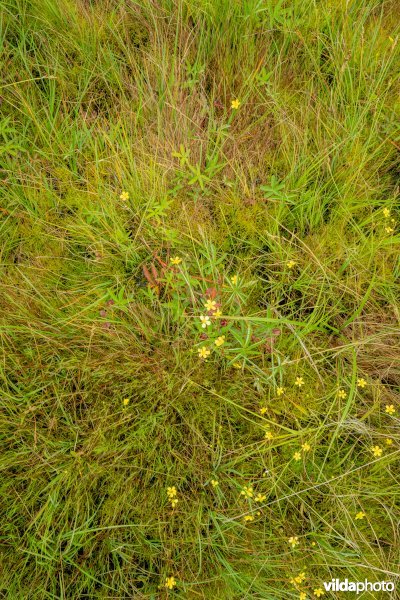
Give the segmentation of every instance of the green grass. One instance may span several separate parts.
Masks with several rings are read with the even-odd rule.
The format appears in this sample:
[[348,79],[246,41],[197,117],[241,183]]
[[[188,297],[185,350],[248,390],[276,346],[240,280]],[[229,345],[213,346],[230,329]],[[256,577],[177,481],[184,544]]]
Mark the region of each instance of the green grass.
[[[100,598],[258,600],[316,598],[314,591],[333,578],[398,582],[400,496],[399,191],[400,28],[396,1],[226,0],[140,1],[1,0],[0,209],[1,455],[0,596],[12,600]],[[215,300],[222,315],[209,311],[211,325],[200,327],[207,299]],[[172,508],[166,488],[176,486],[178,504]],[[389,594],[368,592],[360,598],[389,598]],[[164,586],[168,576],[176,579],[172,590]],[[304,570],[304,582],[290,582]],[[240,493],[252,486],[252,498]]]

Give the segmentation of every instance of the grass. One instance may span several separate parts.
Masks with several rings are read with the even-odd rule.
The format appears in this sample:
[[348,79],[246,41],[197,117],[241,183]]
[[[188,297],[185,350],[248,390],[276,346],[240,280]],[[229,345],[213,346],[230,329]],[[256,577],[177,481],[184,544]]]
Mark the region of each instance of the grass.
[[[399,26],[395,1],[292,0],[184,1],[1,0],[1,200],[0,204],[1,460],[0,590],[3,597],[18,600],[97,598],[266,599],[315,598],[331,578],[399,583],[399,403],[400,369],[399,324]],[[388,593],[365,592],[360,598],[388,598]]]

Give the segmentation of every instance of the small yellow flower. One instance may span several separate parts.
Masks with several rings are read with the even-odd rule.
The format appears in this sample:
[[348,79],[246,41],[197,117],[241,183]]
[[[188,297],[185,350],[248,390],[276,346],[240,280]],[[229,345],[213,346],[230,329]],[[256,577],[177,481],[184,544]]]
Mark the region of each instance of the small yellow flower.
[[171,577],[167,577],[165,581],[165,587],[166,587],[171,590],[176,586],[176,581],[174,577],[172,575]]
[[361,388],[362,388],[366,387],[367,383],[367,381],[363,378],[358,378],[357,382],[357,386]]
[[245,515],[244,517],[244,521],[246,522],[250,522],[254,521],[254,516],[252,515]]
[[260,493],[255,497],[255,501],[257,502],[261,502],[260,503],[265,501],[266,499],[266,495],[260,494]]
[[238,99],[233,99],[235,100],[232,100],[231,104],[231,108],[234,109],[238,109],[241,103]]
[[209,316],[207,315],[203,316],[202,314],[200,317],[201,325],[202,323],[202,328],[206,328],[206,327],[211,325],[211,321]]
[[253,488],[250,486],[244,486],[240,493],[246,497],[248,498],[252,498],[254,493]]
[[383,214],[385,218],[389,218],[391,212],[390,209],[389,209],[385,207],[383,210]]
[[376,445],[371,448],[371,450],[372,452],[375,457],[379,457],[381,456],[383,451],[381,447],[377,445]]
[[267,407],[261,407],[260,410],[260,414],[262,415],[266,414],[267,410],[268,410]]
[[366,514],[362,511],[361,511],[357,513],[355,517],[355,520],[361,520],[365,518]]
[[286,264],[286,266],[290,269],[292,269],[296,264],[296,262],[292,260],[289,260]]
[[288,542],[292,548],[295,548],[299,543],[298,537],[296,536],[291,536],[288,540]]
[[394,233],[394,229],[392,227],[388,226],[384,228],[386,229],[385,230],[387,234],[391,234]]
[[177,490],[175,486],[172,486],[167,488],[167,494],[170,499],[176,497],[177,493]]
[[347,392],[346,394],[345,390],[341,389],[338,392],[338,397],[342,399],[345,399],[347,396]]
[[215,311],[213,315],[214,317],[219,318],[222,316],[222,311],[219,309],[215,310]]
[[299,596],[299,600],[306,600],[307,598],[307,596],[305,592],[300,592]]
[[202,346],[202,347],[198,349],[199,358],[207,359],[207,358],[211,353],[211,351],[207,349],[207,347],[206,346]]
[[293,456],[293,459],[296,461],[300,461],[301,459],[301,453],[298,451],[296,451]]
[[266,440],[271,440],[273,439],[273,435],[271,431],[266,431],[264,436]]
[[319,588],[314,590],[314,595],[319,598],[320,596],[324,595],[325,592],[321,589],[323,588]]
[[292,579],[292,582],[296,584],[300,584],[303,583],[306,578],[306,576],[305,572],[301,572],[301,573]]
[[238,362],[236,362],[232,364],[233,368],[237,369],[241,369],[242,367],[242,365]]
[[216,309],[216,301],[209,299],[205,302],[204,307],[209,311],[215,311]]
[[179,265],[182,261],[182,259],[180,257],[176,256],[175,257],[171,258],[173,257],[170,258],[170,263],[173,265]]
[[390,438],[386,438],[385,441],[386,445],[391,446],[393,444],[393,440]]
[[216,480],[212,479],[210,483],[211,483],[212,487],[216,488],[219,484],[218,480]]
[[119,195],[121,196],[119,196],[122,201],[127,201],[129,198],[129,193],[125,191],[124,191]]
[[129,398],[125,398],[123,401],[123,405],[126,406],[128,405],[130,400]]
[[390,415],[391,415],[395,414],[396,410],[393,404],[389,405],[386,405],[385,412]]
[[295,385],[299,387],[302,387],[304,385],[304,381],[303,377],[297,377],[295,381]]
[[178,498],[170,498],[170,501],[172,508],[175,508],[178,503]]
[[278,387],[277,390],[277,396],[279,397],[283,395],[285,390],[284,389],[283,387]]
[[310,450],[311,448],[310,444],[306,442],[307,443],[302,444],[302,448],[304,452],[306,452]]
[[314,541],[312,541],[311,544],[311,546],[314,546],[312,547],[316,546],[316,542]]
[[231,277],[230,280],[233,285],[237,285],[238,281],[238,275],[235,275]]
[[217,338],[214,343],[218,347],[222,346],[225,342],[225,336],[223,335]]

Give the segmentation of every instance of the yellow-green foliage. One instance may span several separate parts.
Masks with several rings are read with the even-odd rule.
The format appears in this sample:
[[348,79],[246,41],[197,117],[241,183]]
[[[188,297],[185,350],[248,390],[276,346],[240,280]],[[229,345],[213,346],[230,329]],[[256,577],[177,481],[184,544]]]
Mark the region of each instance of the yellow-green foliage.
[[15,600],[99,598],[244,600],[313,599],[332,578],[398,582],[400,358],[399,337],[399,29],[396,2],[283,0],[116,1],[0,0],[1,27],[0,216],[0,438],[1,442],[0,595]]

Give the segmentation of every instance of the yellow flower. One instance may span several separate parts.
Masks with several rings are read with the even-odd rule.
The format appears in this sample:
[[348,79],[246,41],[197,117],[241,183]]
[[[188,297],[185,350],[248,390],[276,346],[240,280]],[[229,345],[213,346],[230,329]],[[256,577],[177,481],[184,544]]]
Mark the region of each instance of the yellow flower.
[[295,381],[295,385],[299,387],[302,387],[304,385],[304,381],[303,377],[297,377]]
[[367,515],[363,512],[361,511],[357,513],[355,517],[355,520],[360,520],[365,519],[363,518]]
[[306,452],[310,450],[311,448],[310,444],[306,442],[302,446],[303,451]]
[[237,285],[238,281],[238,277],[239,276],[235,275],[231,277],[230,280],[233,285]]
[[277,396],[279,397],[283,395],[284,393],[284,388],[282,387],[278,387],[277,390]]
[[300,461],[301,459],[301,453],[298,451],[296,451],[293,456],[293,459],[296,461]]
[[204,306],[208,311],[212,311],[216,310],[216,301],[209,299],[205,302]]
[[170,258],[171,265],[179,265],[182,261],[182,259],[180,257],[176,256],[172,258]]
[[388,226],[384,228],[386,229],[385,230],[387,234],[391,234],[395,231],[394,230],[392,227]]
[[379,457],[381,456],[383,451],[381,447],[377,445],[376,445],[371,448],[371,450],[372,452],[375,457]]
[[123,191],[120,195],[120,199],[123,201],[127,201],[129,198],[129,193],[125,191]]
[[214,343],[218,347],[222,346],[225,342],[225,336],[223,335],[217,338]]
[[288,542],[292,548],[295,548],[299,543],[298,537],[296,536],[291,536],[288,540]]
[[213,315],[214,317],[218,318],[222,316],[222,311],[219,309],[215,310],[215,311]]
[[324,595],[324,590],[323,592],[322,588],[319,588],[314,590],[314,595],[318,597],[318,598],[323,595]]
[[386,405],[385,412],[390,415],[393,415],[396,411],[396,410],[393,404],[389,405]]
[[212,351],[208,350],[206,346],[202,346],[202,347],[198,349],[199,358],[207,359],[211,352]]
[[270,440],[273,439],[273,435],[271,431],[266,431],[264,436],[266,440]]
[[129,398],[125,398],[123,401],[123,405],[126,406],[128,405],[130,400]]
[[307,596],[305,592],[301,592],[299,596],[299,600],[306,600],[307,598]]
[[200,318],[200,320],[202,324],[202,328],[206,328],[206,327],[211,325],[211,321],[209,316],[207,315],[205,316],[201,315]]
[[266,499],[266,495],[258,494],[257,495],[255,498],[255,501],[260,503],[265,501]]
[[291,582],[295,584],[299,584],[303,583],[306,578],[306,576],[305,572],[302,572],[291,580]]
[[167,577],[165,581],[165,587],[172,590],[176,585],[176,581],[174,577],[172,575],[171,577]]
[[286,264],[289,269],[292,269],[296,264],[296,262],[292,260],[291,260],[286,263]]
[[176,497],[177,493],[176,487],[174,486],[167,488],[167,494],[170,499]]
[[210,483],[211,483],[212,487],[214,487],[214,488],[218,486],[219,484],[218,480],[216,480],[212,479]]
[[264,415],[267,411],[268,410],[267,407],[261,407],[260,410],[261,415]]
[[386,438],[385,441],[386,445],[391,446],[393,444],[393,440],[389,438]]
[[345,399],[347,396],[347,392],[346,394],[345,390],[341,389],[338,392],[338,397],[342,399]]
[[172,508],[175,508],[178,502],[178,498],[170,498],[170,501]]
[[357,386],[361,388],[362,388],[366,387],[367,383],[367,381],[363,378],[358,378],[357,382]]
[[248,498],[252,498],[254,493],[253,488],[250,486],[244,486],[244,487],[240,493],[246,497]]
[[233,368],[237,369],[241,369],[242,367],[242,365],[238,362],[236,362],[232,364]]
[[383,210],[383,214],[385,218],[388,218],[390,215],[390,209],[389,209],[385,207]]
[[232,100],[231,104],[231,108],[234,109],[238,109],[241,103],[238,99],[233,99],[235,100]]
[[245,515],[244,517],[244,521],[247,522],[255,521],[254,520],[254,516],[252,515]]

